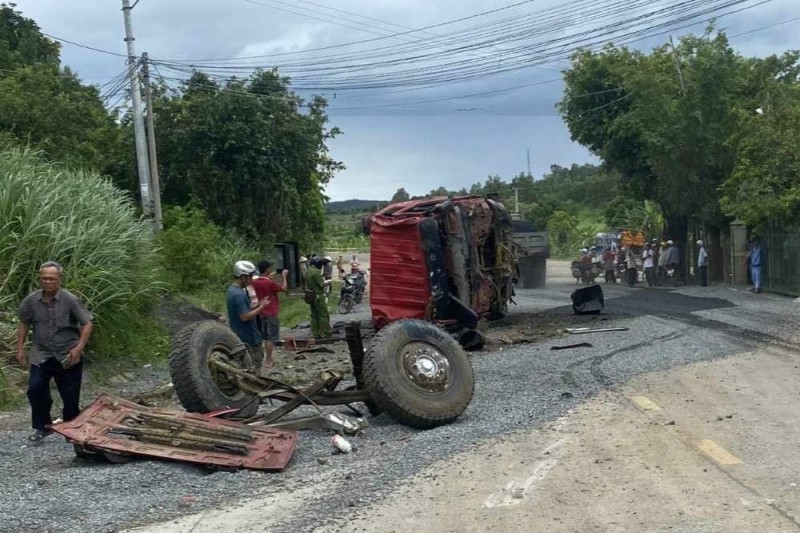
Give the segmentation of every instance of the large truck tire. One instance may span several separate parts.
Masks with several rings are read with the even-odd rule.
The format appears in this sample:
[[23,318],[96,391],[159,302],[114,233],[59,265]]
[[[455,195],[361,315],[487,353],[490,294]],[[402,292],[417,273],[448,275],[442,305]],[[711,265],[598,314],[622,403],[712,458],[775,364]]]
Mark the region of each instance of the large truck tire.
[[446,332],[430,323],[419,320],[402,320],[388,324],[378,332],[366,351],[364,359],[364,374],[365,386],[378,409],[387,413],[400,423],[417,429],[428,429],[449,423],[458,418],[468,406],[474,393],[474,374],[469,359],[456,340]]
[[216,355],[227,363],[243,368],[250,366],[250,357],[247,353],[244,358],[234,356],[242,347],[242,343],[232,330],[219,322],[209,320],[195,323],[180,331],[173,339],[173,344],[169,357],[169,369],[176,394],[182,406],[189,412],[205,413],[224,408],[238,408],[237,416],[248,417],[257,413],[260,403],[258,396],[242,391],[235,380],[209,366],[212,355]]
[[546,279],[546,259],[543,257],[522,257],[518,259],[519,277],[518,286],[525,289],[533,289],[545,287]]

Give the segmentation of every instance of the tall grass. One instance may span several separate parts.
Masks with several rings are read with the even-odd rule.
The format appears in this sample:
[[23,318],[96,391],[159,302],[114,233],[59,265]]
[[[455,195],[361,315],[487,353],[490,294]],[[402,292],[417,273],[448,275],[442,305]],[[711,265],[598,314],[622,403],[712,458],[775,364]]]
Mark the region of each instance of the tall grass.
[[137,322],[153,301],[157,292],[155,244],[147,224],[139,220],[131,199],[107,180],[90,171],[70,170],[43,161],[36,152],[26,149],[0,149],[0,312],[5,312],[6,320],[15,314],[16,307],[23,297],[37,287],[39,264],[49,260],[58,261],[64,268],[63,286],[80,297],[95,316],[96,331],[92,343],[103,348],[101,352],[124,350],[130,345],[127,335],[131,322]]

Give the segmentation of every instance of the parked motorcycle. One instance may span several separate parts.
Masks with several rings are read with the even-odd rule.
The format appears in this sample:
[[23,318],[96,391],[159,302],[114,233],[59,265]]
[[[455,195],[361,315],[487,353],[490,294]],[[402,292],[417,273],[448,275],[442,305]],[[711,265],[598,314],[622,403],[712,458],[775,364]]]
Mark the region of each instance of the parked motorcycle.
[[340,295],[338,309],[341,314],[346,314],[350,312],[356,304],[360,304],[365,291],[366,283],[365,272],[359,271],[354,273],[348,274],[344,277],[343,284],[340,290]]

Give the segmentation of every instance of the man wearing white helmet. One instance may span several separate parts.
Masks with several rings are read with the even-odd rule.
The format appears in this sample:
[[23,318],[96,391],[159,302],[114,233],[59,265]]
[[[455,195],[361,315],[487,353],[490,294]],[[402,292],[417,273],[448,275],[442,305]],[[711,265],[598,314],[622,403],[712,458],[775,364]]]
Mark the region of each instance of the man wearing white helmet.
[[227,291],[226,302],[229,325],[239,338],[250,350],[255,368],[260,369],[264,360],[263,338],[257,322],[257,317],[271,302],[270,298],[266,297],[260,300],[255,307],[252,306],[246,288],[251,284],[253,276],[258,271],[251,261],[236,261],[233,270],[234,279]]
[[703,240],[697,240],[698,252],[697,266],[700,285],[704,287],[708,286],[708,256]]

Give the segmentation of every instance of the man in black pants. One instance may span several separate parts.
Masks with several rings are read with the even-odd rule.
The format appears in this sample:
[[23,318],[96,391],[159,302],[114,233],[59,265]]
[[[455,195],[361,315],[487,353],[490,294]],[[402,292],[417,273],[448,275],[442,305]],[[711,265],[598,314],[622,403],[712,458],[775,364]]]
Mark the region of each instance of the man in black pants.
[[[41,288],[27,296],[20,305],[19,314],[20,321],[17,336],[17,361],[24,368],[30,363],[29,385],[27,395],[31,406],[33,434],[29,438],[30,444],[38,444],[50,433],[52,400],[50,392],[50,380],[54,379],[63,403],[62,420],[67,421],[77,417],[80,409],[79,403],[82,374],[82,355],[92,330],[92,315],[75,295],[61,288],[62,268],[57,262],[46,262],[40,267],[39,276]],[[24,347],[30,327],[34,330],[30,362],[26,357]]]

